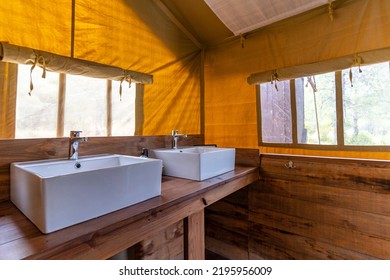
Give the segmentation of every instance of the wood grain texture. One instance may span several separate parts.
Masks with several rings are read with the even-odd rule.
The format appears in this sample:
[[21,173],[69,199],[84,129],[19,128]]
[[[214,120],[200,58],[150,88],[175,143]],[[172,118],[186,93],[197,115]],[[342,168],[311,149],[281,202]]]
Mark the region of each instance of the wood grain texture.
[[[251,258],[276,259],[390,259],[390,210],[388,199],[390,192],[390,163],[386,161],[359,160],[275,155],[262,155],[260,173],[261,179],[259,185],[251,185],[249,199],[249,220],[251,224],[250,230],[249,253]],[[286,168],[291,160],[293,168]]]
[[260,167],[260,157],[259,150],[257,149],[236,148],[236,156],[235,160],[237,165],[250,166]]
[[[206,208],[206,249],[224,258],[233,259],[305,259],[390,259],[390,206],[389,202],[390,188],[390,162],[386,161],[280,155],[261,155],[260,172],[260,180],[232,195]],[[292,168],[288,168],[290,162]]]
[[151,236],[145,238],[145,239],[129,248],[127,251],[129,252],[129,259],[142,260],[184,260],[184,236],[183,221],[179,221],[159,231],[155,234]]
[[184,222],[185,228],[185,238],[186,242],[185,251],[185,258],[188,260],[205,260],[205,241],[204,222],[205,224],[204,215],[204,209],[187,217]]
[[248,235],[249,231],[248,210],[248,186],[234,193],[206,208],[205,212],[206,228],[206,249],[224,258],[231,259],[248,259]]

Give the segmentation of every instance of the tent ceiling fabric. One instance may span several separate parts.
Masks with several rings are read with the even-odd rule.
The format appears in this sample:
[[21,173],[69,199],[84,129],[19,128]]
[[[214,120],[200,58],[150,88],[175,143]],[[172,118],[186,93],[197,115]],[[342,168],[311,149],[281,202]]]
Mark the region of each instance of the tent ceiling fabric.
[[175,16],[199,41],[205,45],[213,45],[214,43],[218,43],[234,35],[220,20],[203,0],[158,0],[164,3],[164,4]]
[[236,35],[243,34],[287,18],[321,6],[328,3],[328,0],[292,0],[288,1],[282,0],[247,0],[243,1],[231,0],[204,0],[207,4],[225,25]]

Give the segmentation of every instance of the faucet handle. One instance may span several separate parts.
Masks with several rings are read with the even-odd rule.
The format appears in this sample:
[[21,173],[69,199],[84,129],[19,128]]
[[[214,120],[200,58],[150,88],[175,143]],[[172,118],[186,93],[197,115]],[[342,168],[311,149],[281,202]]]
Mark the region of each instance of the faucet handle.
[[70,135],[71,139],[73,137],[80,137],[80,133],[81,135],[82,131],[70,131]]

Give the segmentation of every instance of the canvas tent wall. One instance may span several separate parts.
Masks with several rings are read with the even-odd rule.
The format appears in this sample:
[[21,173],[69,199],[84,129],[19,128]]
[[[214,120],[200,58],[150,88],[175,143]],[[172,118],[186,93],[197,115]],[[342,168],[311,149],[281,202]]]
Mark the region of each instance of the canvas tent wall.
[[[144,92],[144,111],[143,123],[139,132],[144,135],[155,135],[168,134],[174,128],[185,129],[187,133],[200,134],[200,87],[199,82],[201,59],[201,51],[191,41],[161,10],[153,1],[139,1],[135,0],[115,1],[62,0],[58,1],[27,1],[16,0],[14,1],[2,1],[0,12],[0,41],[19,46],[58,55],[152,75],[154,79],[153,86],[146,85]],[[9,75],[7,70],[3,75]],[[6,104],[0,104],[5,109]]]

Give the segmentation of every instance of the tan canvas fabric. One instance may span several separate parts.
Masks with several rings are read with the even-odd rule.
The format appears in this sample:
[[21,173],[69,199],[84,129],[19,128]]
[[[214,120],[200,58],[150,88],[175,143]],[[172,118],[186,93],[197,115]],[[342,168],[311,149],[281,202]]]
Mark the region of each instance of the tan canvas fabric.
[[200,133],[200,121],[199,117],[200,105],[200,89],[199,85],[200,69],[200,51],[182,31],[151,1],[126,0],[122,1],[90,0],[63,0],[59,1],[37,0],[26,1],[17,0],[13,1],[3,1],[0,5],[0,41],[9,43],[14,45],[93,63],[112,66],[122,69],[148,74],[154,77],[154,85],[146,86],[144,91],[145,107],[143,118],[136,118],[143,121],[139,130],[148,135],[169,134],[172,129],[180,129],[186,133]]
[[16,91],[15,84],[17,77],[17,70],[16,65],[8,63],[0,63],[0,84],[1,86],[0,91],[5,94],[0,94],[0,138],[14,138],[15,134],[15,113],[16,95]]

